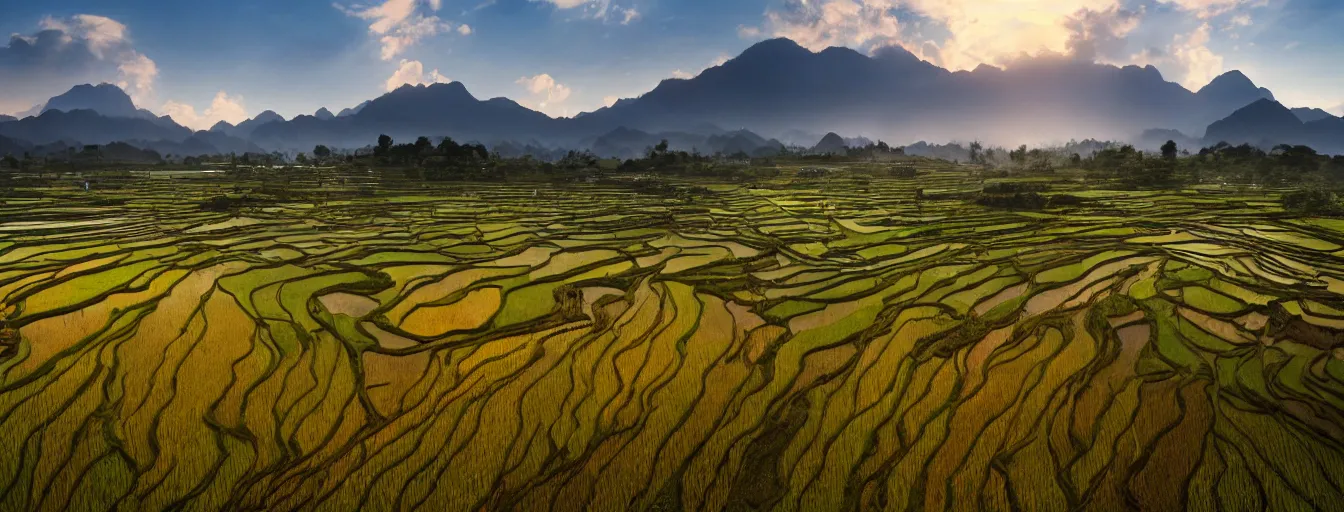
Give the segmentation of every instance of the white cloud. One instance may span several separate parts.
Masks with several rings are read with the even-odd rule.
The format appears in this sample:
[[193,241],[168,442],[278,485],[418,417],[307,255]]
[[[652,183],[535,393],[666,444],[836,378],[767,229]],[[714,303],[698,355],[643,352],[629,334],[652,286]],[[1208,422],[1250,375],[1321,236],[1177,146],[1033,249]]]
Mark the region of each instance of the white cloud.
[[1222,15],[1244,6],[1264,5],[1268,0],[1158,0],[1158,3],[1169,4],[1185,11],[1194,13],[1201,19],[1206,19]]
[[1291,50],[1295,49],[1301,45],[1300,41],[1293,41],[1288,43],[1284,46],[1284,50]]
[[1149,49],[1131,58],[1137,64],[1151,64],[1174,74],[1177,81],[1188,89],[1195,90],[1207,84],[1224,71],[1223,58],[1209,49],[1207,45],[1210,39],[1211,28],[1208,23],[1204,23],[1193,32],[1187,35],[1177,35],[1169,46],[1164,49]]
[[603,106],[610,107],[612,106],[621,99],[617,96],[604,96],[602,101]]
[[465,36],[471,35],[473,32],[473,28],[466,24],[461,24],[457,29],[457,31],[460,35]]
[[732,57],[726,54],[721,54],[711,62],[709,67],[715,67],[720,66],[728,62]]
[[[74,46],[83,47],[96,62],[108,64],[115,69],[117,76],[113,81],[130,95],[135,102],[143,104],[151,101],[158,72],[157,63],[135,49],[129,37],[129,30],[125,25],[111,18],[95,15],[80,14],[65,18],[46,17],[39,22],[41,30],[59,32],[57,45],[67,48]],[[41,37],[24,37],[17,34],[13,36],[31,45],[41,43]]]
[[786,37],[814,51],[831,46],[845,46],[857,48],[895,44],[901,40],[901,26],[892,10],[897,6],[893,0],[788,0],[781,9],[766,11],[766,26],[774,37]]
[[426,75],[423,64],[419,61],[402,59],[397,69],[385,83],[386,91],[392,91],[404,85],[421,85],[435,83],[448,83],[453,81],[439,72],[436,68]]
[[549,115],[566,115],[569,110],[562,105],[573,92],[570,88],[558,82],[548,74],[543,73],[535,76],[518,78],[515,83],[522,86],[532,97],[520,103],[538,110]]
[[1114,62],[1124,57],[1127,37],[1138,28],[1143,16],[1142,10],[1134,11],[1114,7],[1106,10],[1082,10],[1065,18],[1064,27],[1071,32],[1065,44],[1065,54],[1086,61]]
[[369,32],[378,37],[381,47],[381,58],[388,61],[392,60],[420,41],[451,29],[451,25],[438,17],[417,12],[419,6],[423,5],[436,12],[442,4],[437,0],[386,0],[379,4],[372,6],[346,6],[334,4],[336,8],[348,15],[370,21]]
[[101,59],[106,57],[105,53],[114,49],[127,41],[127,27],[123,24],[107,17],[84,14],[79,14],[65,20],[48,17],[44,18],[39,25],[44,29],[57,30],[82,39],[86,42],[91,52]]
[[531,2],[549,4],[560,10],[575,10],[580,11],[580,18],[615,22],[626,25],[641,18],[641,13],[633,7],[625,7],[612,5],[612,0],[530,0]]
[[221,90],[216,94],[209,107],[203,113],[198,114],[193,106],[183,103],[170,100],[164,103],[160,110],[164,114],[171,116],[177,123],[195,130],[203,130],[208,129],[220,121],[225,121],[235,125],[249,118],[241,96],[231,96]]
[[671,74],[672,78],[683,79],[689,79],[694,78],[694,74],[684,71],[680,69],[675,69]]
[[[1181,77],[1184,83],[1192,83],[1222,65],[1222,58],[1210,49],[1207,25],[1217,21],[1219,26],[1244,27],[1252,23],[1250,11],[1280,0],[785,0],[766,11],[761,29],[747,25],[738,26],[738,37],[755,40],[763,33],[775,37],[787,37],[814,51],[830,46],[843,46],[870,52],[883,46],[899,45],[920,57],[952,70],[970,70],[981,64],[1005,66],[1026,56],[1065,56],[1114,64],[1149,62],[1172,68],[1163,70]],[[1139,28],[1149,18],[1162,18],[1145,31]],[[1142,47],[1156,47],[1161,50],[1134,54]]]
[[129,56],[118,65],[118,70],[122,78],[117,85],[127,92],[135,101],[146,101],[152,95],[154,82],[158,75],[158,69],[155,62],[142,54],[135,53]]
[[570,9],[582,6],[591,3],[597,3],[601,0],[531,0],[534,1],[540,1],[552,4],[559,9]]
[[641,16],[640,12],[634,8],[627,8],[623,9],[623,13],[621,23],[623,25],[628,25],[632,22],[639,19]]

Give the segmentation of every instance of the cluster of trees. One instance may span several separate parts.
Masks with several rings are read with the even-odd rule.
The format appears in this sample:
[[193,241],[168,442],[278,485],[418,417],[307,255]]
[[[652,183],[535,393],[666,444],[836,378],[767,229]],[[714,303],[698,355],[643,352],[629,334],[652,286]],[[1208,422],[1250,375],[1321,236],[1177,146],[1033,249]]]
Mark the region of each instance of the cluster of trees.
[[61,146],[44,148],[42,154],[38,155],[25,151],[20,158],[8,153],[0,158],[0,169],[24,171],[33,170],[72,171],[105,167],[116,165],[163,165],[167,159],[154,150],[139,148],[123,142],[114,142],[103,145]]
[[[435,146],[428,137],[420,136],[415,142],[407,144],[394,144],[393,138],[385,134],[379,136],[377,144],[373,149],[372,156],[382,163],[407,166],[440,167],[445,165],[466,162],[477,163],[490,159],[490,153],[483,144],[459,144],[450,137],[445,137]],[[324,146],[318,146],[314,151],[321,150]]]
[[[412,143],[395,145],[392,137],[384,134],[379,136],[377,143],[371,151],[358,153],[347,160],[377,166],[393,166],[405,169],[408,176],[434,180],[464,179],[482,176],[492,156],[483,144],[459,144],[450,137],[445,137],[436,146],[428,137],[420,136]],[[313,149],[316,156],[325,147],[319,146]]]
[[1147,187],[1173,185],[1176,181],[1176,160],[1173,152],[1171,156],[1163,155],[1155,158],[1137,150],[1131,145],[1124,145],[1117,148],[1106,148],[1086,158],[1077,158],[1079,167],[1090,171],[1114,174],[1132,186]]
[[1304,145],[1279,145],[1267,152],[1254,146],[1245,144],[1234,146],[1224,142],[1201,150],[1189,160],[1189,164],[1197,174],[1206,175],[1212,174],[1225,180],[1271,183],[1290,183],[1306,181],[1337,180],[1344,178],[1344,155],[1329,156],[1320,154],[1312,148]]
[[1328,215],[1335,216],[1344,214],[1344,208],[1340,205],[1338,196],[1334,192],[1320,189],[1309,189],[1287,194],[1282,198],[1283,206],[1287,210],[1317,215]]
[[1128,145],[1103,149],[1086,158],[1077,157],[1078,167],[1091,171],[1111,174],[1130,184],[1140,186],[1161,186],[1184,182],[1200,182],[1210,179],[1221,182],[1286,183],[1344,179],[1344,156],[1330,156],[1320,154],[1310,147],[1301,145],[1281,145],[1266,151],[1248,144],[1234,146],[1224,142],[1204,148],[1194,155],[1182,151],[1174,141],[1167,141],[1156,154],[1148,154]]
[[905,156],[904,148],[891,146],[880,140],[875,143],[870,143],[865,146],[857,147],[847,147],[847,157],[851,159],[866,160],[882,160],[886,158]]

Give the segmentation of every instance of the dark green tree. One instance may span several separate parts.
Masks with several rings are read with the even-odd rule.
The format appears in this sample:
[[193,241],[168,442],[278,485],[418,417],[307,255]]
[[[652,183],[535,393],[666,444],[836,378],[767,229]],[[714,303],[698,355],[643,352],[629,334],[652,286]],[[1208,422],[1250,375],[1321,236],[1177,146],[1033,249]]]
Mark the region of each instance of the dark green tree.
[[1161,150],[1162,158],[1166,160],[1175,160],[1178,155],[1178,146],[1173,140],[1169,140],[1159,149]]

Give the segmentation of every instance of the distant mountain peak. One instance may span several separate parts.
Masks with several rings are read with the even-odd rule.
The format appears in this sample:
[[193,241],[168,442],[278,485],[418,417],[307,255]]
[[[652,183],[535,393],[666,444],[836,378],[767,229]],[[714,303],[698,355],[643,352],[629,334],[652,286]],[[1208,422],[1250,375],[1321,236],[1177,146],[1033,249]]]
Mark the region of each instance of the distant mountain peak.
[[66,92],[50,99],[41,110],[44,112],[55,110],[67,112],[75,110],[92,110],[108,117],[140,117],[138,110],[129,96],[120,88],[114,85],[106,83],[96,85],[86,84],[76,85]]
[[342,109],[339,113],[337,113],[336,117],[340,118],[354,115],[358,113],[371,102],[367,100],[362,102],[354,107]]
[[1267,89],[1259,87],[1248,77],[1239,70],[1233,70],[1225,73],[1213,79],[1210,83],[1199,90],[1196,95],[1220,99],[1261,98],[1275,100],[1273,94]]
[[890,45],[876,49],[872,54],[872,58],[876,60],[903,63],[913,63],[923,61],[919,57],[900,45]]
[[1337,119],[1337,117],[1322,109],[1318,108],[1294,108],[1290,110],[1304,123],[1307,123],[1317,121],[1324,119]]
[[216,133],[226,133],[230,130],[234,128],[234,125],[226,121],[221,120],[213,125],[208,131]]
[[[462,82],[456,81],[448,83],[418,84],[417,85],[405,84],[379,98],[379,100],[387,98],[417,98],[422,100],[437,99],[450,99],[464,101],[477,101]],[[373,104],[379,101],[374,99]]]
[[435,94],[443,94],[458,97],[464,100],[478,101],[476,97],[468,90],[464,83],[457,81],[446,83],[434,83],[426,87],[426,90]]
[[1215,77],[1210,83],[1210,85],[1221,82],[1242,84],[1254,86],[1253,81],[1242,72],[1239,70],[1232,70]]
[[809,55],[814,53],[788,38],[776,38],[759,42],[746,49],[739,55],[738,59],[748,59],[764,56],[780,58],[788,58]]
[[836,56],[863,56],[863,54],[850,48],[841,46],[830,46],[817,53],[817,55]]
[[1220,142],[1261,144],[1268,140],[1292,140],[1299,135],[1303,123],[1293,112],[1279,102],[1266,98],[1262,98],[1234,112],[1229,116],[1210,125],[1206,131],[1205,142],[1210,144]]
[[812,149],[813,153],[834,154],[844,153],[847,147],[845,139],[841,136],[834,132],[828,132]]
[[982,63],[972,70],[972,73],[976,73],[978,74],[985,73],[1002,72],[1003,69],[995,66],[984,63]]
[[254,117],[252,120],[257,123],[267,123],[275,121],[284,121],[285,119],[277,113],[271,110],[266,110]]
[[335,118],[335,115],[330,112],[327,108],[323,107],[315,111],[314,117],[320,120],[329,120]]

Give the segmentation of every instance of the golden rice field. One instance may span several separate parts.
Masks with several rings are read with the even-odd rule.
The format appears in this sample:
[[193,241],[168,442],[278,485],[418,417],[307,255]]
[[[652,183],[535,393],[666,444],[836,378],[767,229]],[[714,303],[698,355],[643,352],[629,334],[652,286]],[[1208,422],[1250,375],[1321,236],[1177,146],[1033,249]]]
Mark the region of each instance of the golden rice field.
[[222,212],[200,207],[203,200],[242,187],[224,179],[145,179],[91,192],[62,183],[0,200],[0,510],[525,510],[1341,510],[1344,486],[1344,221],[1296,217],[1280,210],[1274,191],[1108,191],[1067,184],[1082,205],[1031,212],[988,209],[940,192],[978,190],[979,180],[947,169],[904,180],[839,172],[823,179],[714,184],[695,200],[645,193],[620,183],[398,185],[332,197],[260,201]]

